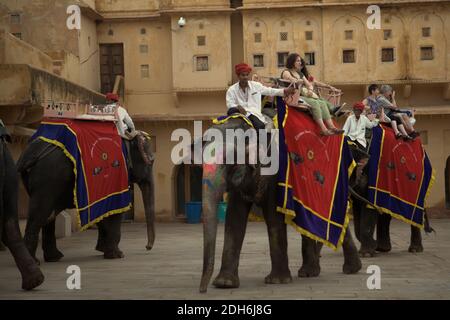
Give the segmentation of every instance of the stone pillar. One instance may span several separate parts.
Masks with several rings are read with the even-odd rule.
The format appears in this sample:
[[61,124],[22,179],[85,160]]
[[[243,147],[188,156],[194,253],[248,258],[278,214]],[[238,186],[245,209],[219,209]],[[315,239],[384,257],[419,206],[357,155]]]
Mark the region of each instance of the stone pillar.
[[55,234],[56,238],[60,238],[72,236],[71,235],[72,230],[71,215],[65,211],[63,211],[56,217],[55,226]]

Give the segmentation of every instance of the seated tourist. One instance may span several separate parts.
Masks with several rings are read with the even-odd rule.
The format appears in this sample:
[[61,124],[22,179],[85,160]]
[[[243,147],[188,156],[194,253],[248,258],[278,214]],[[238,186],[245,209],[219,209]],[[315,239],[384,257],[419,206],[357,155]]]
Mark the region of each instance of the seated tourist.
[[297,84],[302,84],[305,88],[301,93],[301,99],[309,105],[313,118],[319,126],[321,130],[321,134],[326,136],[330,135],[343,133],[343,130],[337,129],[331,119],[331,115],[327,103],[323,100],[318,98],[313,91],[313,86],[300,71],[302,66],[301,58],[299,54],[293,53],[288,56],[286,64],[286,69],[282,71],[281,77],[282,79],[291,81]]
[[[328,84],[318,81],[317,78],[313,77],[309,72],[306,66],[306,64],[303,58],[301,58],[301,69],[300,71],[305,77],[310,84],[314,86],[318,86],[330,89],[331,90],[338,93],[342,93],[340,92],[342,91]],[[320,100],[324,101],[327,105],[331,114],[333,114],[337,115],[337,114],[341,108],[345,106],[345,103],[339,106],[335,106],[330,102],[324,99]]]
[[[396,137],[398,138],[402,137],[408,139],[412,139],[416,138],[420,134],[415,131],[413,124],[408,114],[412,115],[412,113],[406,110],[401,110],[397,105],[395,98],[395,92],[390,85],[382,85],[380,89],[381,94],[377,100],[381,107],[382,106],[387,117],[389,117],[392,121],[391,123],[393,128],[396,133]],[[394,126],[398,126],[398,130],[395,129]],[[397,132],[400,130],[401,133]]]
[[383,108],[380,107],[378,102],[377,99],[380,94],[379,87],[375,84],[371,84],[368,88],[369,96],[364,99],[362,103],[366,106],[365,107],[366,114],[375,114],[378,119],[383,122],[390,122],[390,119],[387,119],[383,113]]
[[378,125],[379,120],[376,118],[375,114],[370,114],[366,117],[363,113],[366,106],[362,102],[354,103],[353,110],[353,114],[348,117],[343,127],[344,133],[349,139],[357,145],[360,149],[365,150],[367,149],[367,142],[365,137],[366,129],[370,129]]
[[234,113],[241,113],[247,116],[254,126],[255,129],[264,129],[266,121],[261,111],[261,95],[272,96],[280,96],[293,94],[295,90],[294,88],[278,89],[267,87],[258,82],[249,80],[252,69],[249,65],[242,63],[235,66],[235,71],[240,81],[233,85],[227,90],[226,97],[226,104],[228,109],[227,114],[230,115]]

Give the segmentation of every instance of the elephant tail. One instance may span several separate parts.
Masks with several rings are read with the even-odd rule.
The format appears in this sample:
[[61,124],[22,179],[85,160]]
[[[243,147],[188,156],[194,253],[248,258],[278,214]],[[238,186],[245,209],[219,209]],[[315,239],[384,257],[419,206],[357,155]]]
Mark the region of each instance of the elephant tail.
[[434,233],[432,232],[436,233],[436,231],[431,227],[430,222],[427,211],[425,209],[424,217],[425,221],[424,222],[424,229],[425,233]]
[[375,209],[379,214],[383,214],[383,213],[379,208],[375,206],[371,203],[365,198],[359,194],[350,186],[349,185],[349,190],[352,196],[354,197],[360,201],[375,208]]

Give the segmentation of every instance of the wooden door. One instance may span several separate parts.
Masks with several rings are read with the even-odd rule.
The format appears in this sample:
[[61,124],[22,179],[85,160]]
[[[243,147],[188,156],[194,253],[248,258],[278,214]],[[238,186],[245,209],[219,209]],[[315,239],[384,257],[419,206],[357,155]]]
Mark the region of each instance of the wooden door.
[[100,44],[100,58],[101,88],[101,92],[105,94],[113,91],[115,79],[117,75],[124,76],[124,60],[123,43],[116,43],[114,44]]

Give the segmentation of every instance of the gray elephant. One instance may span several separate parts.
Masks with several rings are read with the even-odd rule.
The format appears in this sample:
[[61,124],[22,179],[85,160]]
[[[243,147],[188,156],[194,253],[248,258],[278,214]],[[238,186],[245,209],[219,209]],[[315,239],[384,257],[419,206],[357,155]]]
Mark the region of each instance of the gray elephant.
[[[50,262],[59,261],[64,255],[57,249],[55,235],[55,216],[67,208],[73,208],[73,192],[74,180],[73,165],[60,148],[36,138],[28,145],[18,162],[18,169],[21,173],[24,184],[30,197],[27,225],[24,238],[27,247],[32,256],[36,259],[35,255],[38,242],[39,231],[42,227],[42,245],[45,261]],[[139,185],[143,196],[147,227],[148,242],[146,247],[149,251],[153,246],[155,238],[154,221],[154,183],[152,170],[153,164],[153,155],[151,151],[150,144],[144,133],[139,133],[130,143],[130,148],[132,167],[130,171],[130,181]],[[121,238],[120,225],[121,227],[122,213],[107,217],[98,223],[98,238],[96,250],[103,252],[105,259],[122,258],[124,255],[118,246]]]
[[43,283],[44,277],[36,262],[30,254],[27,249],[22,238],[18,222],[18,212],[17,208],[18,194],[18,176],[15,164],[7,147],[6,140],[10,141],[5,129],[0,120],[0,238],[4,244],[8,247],[15,260],[17,266],[22,276],[22,288],[25,290],[30,290],[38,286]]
[[[362,257],[373,257],[376,252],[388,252],[391,250],[390,229],[391,215],[366,207],[372,204],[367,200],[368,186],[368,180],[367,171],[365,167],[370,155],[365,151],[360,149],[355,145],[351,145],[350,148],[355,159],[360,162],[360,166],[350,180],[353,206],[353,211],[355,234],[356,238],[360,241],[361,245],[359,252]],[[410,245],[408,251],[414,253],[423,251],[422,239],[421,234],[421,230],[415,226],[411,226]],[[431,227],[425,212],[425,232],[429,233],[434,231]],[[376,241],[374,238],[375,228],[376,230]]]
[[[225,226],[225,235],[221,269],[218,276],[214,279],[213,285],[220,288],[237,288],[240,284],[238,272],[240,253],[246,229],[249,212],[253,203],[261,207],[267,227],[269,241],[271,261],[271,273],[265,277],[265,282],[269,284],[284,284],[289,283],[293,280],[288,266],[287,243],[287,232],[283,214],[276,212],[276,187],[277,179],[276,175],[261,175],[261,166],[249,165],[203,164],[202,208],[203,212],[204,244],[204,252],[203,271],[200,286],[200,292],[206,292],[214,270],[214,266],[217,228],[216,207],[226,190],[229,195]],[[302,237],[302,251],[303,263],[297,274],[301,277],[318,276],[320,272],[319,256],[320,246],[314,241],[306,237]],[[347,230],[343,245],[345,262],[343,269],[345,273],[354,273],[360,270],[361,264],[356,248],[349,230]],[[225,135],[226,129],[250,129],[249,125],[237,117],[223,124],[213,126]]]

